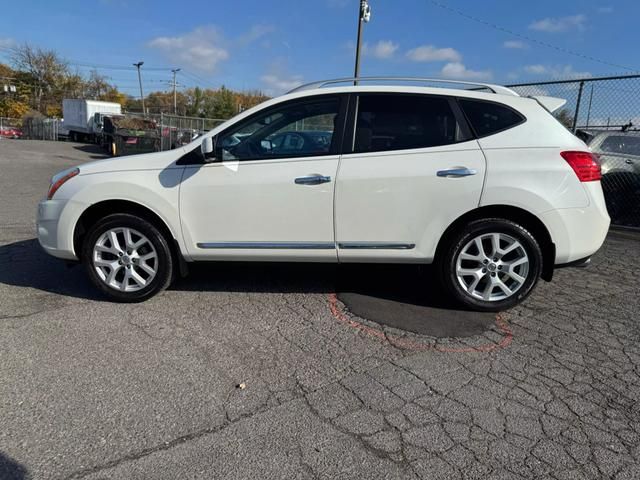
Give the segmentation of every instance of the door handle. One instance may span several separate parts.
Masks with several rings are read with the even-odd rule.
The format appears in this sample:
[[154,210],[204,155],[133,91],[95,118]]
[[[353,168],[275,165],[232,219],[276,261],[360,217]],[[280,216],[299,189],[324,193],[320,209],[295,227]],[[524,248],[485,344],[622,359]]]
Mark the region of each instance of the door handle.
[[626,159],[625,162],[627,164],[632,165],[633,163],[634,162],[630,159]]
[[325,176],[318,174],[312,174],[306,176],[295,178],[294,183],[301,185],[316,185],[331,182],[331,176]]
[[464,167],[458,167],[460,168],[455,168],[437,171],[437,177],[462,177],[469,176],[477,174],[477,170]]

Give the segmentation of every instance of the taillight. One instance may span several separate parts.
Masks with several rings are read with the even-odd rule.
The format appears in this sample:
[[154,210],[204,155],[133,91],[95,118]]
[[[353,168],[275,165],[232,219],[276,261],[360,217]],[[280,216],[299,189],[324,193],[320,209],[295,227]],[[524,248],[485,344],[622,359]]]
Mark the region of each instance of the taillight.
[[601,167],[595,155],[589,152],[583,151],[564,151],[559,154],[564,158],[574,171],[581,182],[597,181],[601,180]]
[[74,168],[59,173],[52,178],[51,184],[48,192],[47,199],[51,200],[56,192],[65,182],[79,174],[79,168]]

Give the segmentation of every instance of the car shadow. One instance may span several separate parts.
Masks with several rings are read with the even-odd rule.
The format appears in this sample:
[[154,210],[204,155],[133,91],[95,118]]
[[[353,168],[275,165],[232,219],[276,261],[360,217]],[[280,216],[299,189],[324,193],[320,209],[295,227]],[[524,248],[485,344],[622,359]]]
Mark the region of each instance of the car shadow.
[[28,470],[23,466],[18,463],[0,451],[0,478],[4,480],[26,480],[29,476]]
[[[451,303],[443,293],[432,267],[411,265],[297,263],[209,262],[190,265],[190,274],[185,278],[178,278],[169,289],[173,291],[287,293],[306,293],[335,294],[349,310],[360,317],[382,324],[422,334],[443,337],[474,335],[488,329],[495,319],[493,315],[463,310]],[[67,296],[95,300],[105,300],[90,283],[82,267],[68,267],[65,262],[47,255],[40,247],[36,238],[0,246],[0,263],[5,263],[4,259],[9,259],[8,268],[0,268],[0,283],[20,287],[27,287]]]
[[75,149],[90,154],[89,158],[93,159],[97,159],[112,158],[101,146],[94,144],[77,144],[72,146]]

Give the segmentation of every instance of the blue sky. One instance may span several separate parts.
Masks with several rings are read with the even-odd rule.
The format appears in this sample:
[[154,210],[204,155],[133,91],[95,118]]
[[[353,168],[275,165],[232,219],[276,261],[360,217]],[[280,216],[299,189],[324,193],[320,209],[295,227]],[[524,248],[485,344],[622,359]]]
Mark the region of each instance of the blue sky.
[[[274,95],[301,82],[352,75],[358,0],[197,0],[180,2],[160,0],[68,0],[42,1],[4,1],[0,15],[0,61],[7,58],[6,47],[25,42],[54,50],[72,63],[72,68],[86,73],[94,66],[127,93],[137,95],[137,77],[131,63],[144,59],[143,74],[145,91],[168,89],[171,67],[182,67],[177,80],[184,86],[216,87],[222,84],[239,89],[260,89]],[[362,61],[362,75],[437,76],[508,83],[582,75],[621,74],[639,70],[637,21],[640,16],[640,2],[629,0],[610,1],[542,0],[525,2],[442,0],[370,0],[373,14],[364,31],[365,52]]]

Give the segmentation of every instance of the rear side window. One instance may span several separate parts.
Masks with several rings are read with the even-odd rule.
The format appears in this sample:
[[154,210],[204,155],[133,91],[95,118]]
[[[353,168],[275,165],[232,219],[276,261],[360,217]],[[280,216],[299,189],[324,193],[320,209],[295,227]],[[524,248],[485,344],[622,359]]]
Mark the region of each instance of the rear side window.
[[525,118],[514,110],[510,108],[500,104],[489,102],[465,99],[460,99],[459,102],[466,116],[475,132],[478,137],[488,136],[513,127],[523,122]]
[[463,133],[452,110],[448,98],[430,97],[419,95],[405,95],[373,94],[359,96],[354,145],[355,153],[424,148],[445,145],[467,140],[470,136]]

